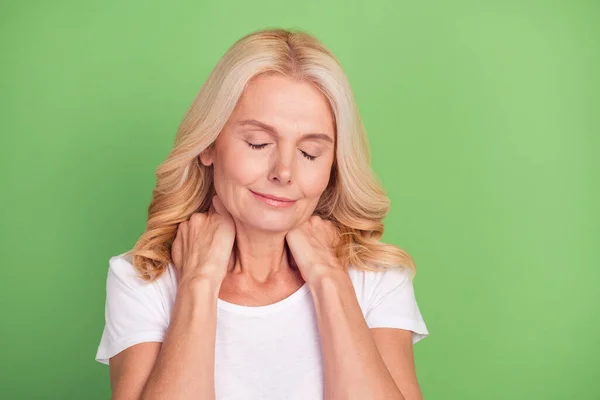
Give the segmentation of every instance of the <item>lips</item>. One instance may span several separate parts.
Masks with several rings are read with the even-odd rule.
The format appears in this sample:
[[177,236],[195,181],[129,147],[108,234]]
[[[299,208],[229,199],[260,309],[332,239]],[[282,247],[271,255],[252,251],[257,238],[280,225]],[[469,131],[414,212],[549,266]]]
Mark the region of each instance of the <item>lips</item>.
[[[282,209],[290,207],[296,204],[297,201],[265,194],[261,194],[256,192],[250,191],[254,197],[261,201],[261,202],[270,206],[278,209]],[[279,200],[283,198],[285,200]]]
[[279,197],[271,195],[252,191],[254,193],[265,198],[274,200],[282,202],[294,202],[295,200],[283,197]]

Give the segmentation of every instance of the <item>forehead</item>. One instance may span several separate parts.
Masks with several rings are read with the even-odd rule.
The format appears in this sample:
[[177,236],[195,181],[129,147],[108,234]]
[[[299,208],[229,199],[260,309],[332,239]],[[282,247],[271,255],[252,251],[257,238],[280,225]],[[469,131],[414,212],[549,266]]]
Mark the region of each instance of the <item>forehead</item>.
[[233,123],[248,119],[255,119],[264,122],[277,128],[302,132],[321,132],[333,135],[334,131],[333,117],[328,100],[318,88],[308,81],[299,81],[280,75],[270,75],[264,74],[254,78],[249,82],[236,107],[232,116]]

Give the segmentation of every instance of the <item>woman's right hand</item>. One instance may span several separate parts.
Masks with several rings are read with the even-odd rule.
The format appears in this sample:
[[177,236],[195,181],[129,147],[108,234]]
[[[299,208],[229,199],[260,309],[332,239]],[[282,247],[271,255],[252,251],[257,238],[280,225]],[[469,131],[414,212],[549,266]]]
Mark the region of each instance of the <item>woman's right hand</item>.
[[207,213],[193,213],[188,220],[180,223],[171,250],[171,257],[176,271],[178,283],[187,282],[193,282],[199,279],[207,279],[220,284],[224,279],[229,268],[233,267],[234,260],[233,251],[236,230],[233,219],[219,198],[215,195],[212,199],[212,203]]

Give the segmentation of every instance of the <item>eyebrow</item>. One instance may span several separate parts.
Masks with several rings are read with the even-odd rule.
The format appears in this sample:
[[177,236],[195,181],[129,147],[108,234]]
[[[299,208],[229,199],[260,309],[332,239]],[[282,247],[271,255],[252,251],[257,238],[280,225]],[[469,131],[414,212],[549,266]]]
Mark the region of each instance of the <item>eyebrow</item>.
[[[278,135],[277,130],[273,127],[269,125],[254,119],[248,119],[237,122],[238,125],[253,125],[258,127],[275,135]],[[302,140],[309,139],[319,139],[324,140],[328,142],[333,143],[332,139],[329,135],[322,133],[307,133],[302,136]]]

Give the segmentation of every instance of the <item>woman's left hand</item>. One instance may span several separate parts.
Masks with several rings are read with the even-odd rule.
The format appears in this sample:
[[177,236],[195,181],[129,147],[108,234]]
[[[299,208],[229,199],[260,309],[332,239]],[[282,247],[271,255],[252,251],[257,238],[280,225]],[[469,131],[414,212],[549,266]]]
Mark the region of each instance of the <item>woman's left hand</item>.
[[319,279],[332,272],[345,271],[341,263],[334,254],[334,247],[339,236],[339,231],[333,222],[321,218],[313,214],[308,220],[289,231],[286,236],[286,240],[295,261],[304,279],[309,285],[314,283]]

